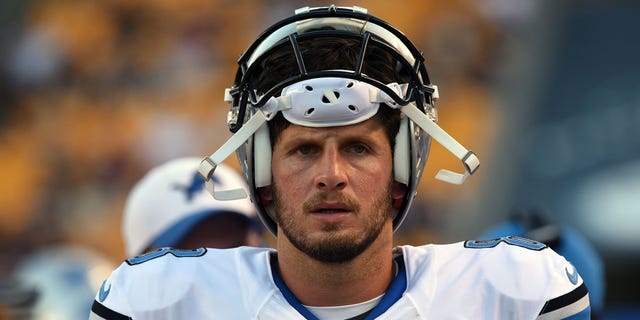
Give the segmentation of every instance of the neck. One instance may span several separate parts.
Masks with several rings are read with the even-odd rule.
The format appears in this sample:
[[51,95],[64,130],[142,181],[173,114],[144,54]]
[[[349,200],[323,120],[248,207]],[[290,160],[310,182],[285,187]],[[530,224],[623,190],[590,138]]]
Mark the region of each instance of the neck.
[[329,263],[316,260],[295,248],[281,232],[277,242],[278,254],[278,266],[281,277],[289,289],[302,304],[312,306],[335,306],[359,303],[379,296],[384,293],[392,280],[394,275],[392,255],[392,231],[383,230],[377,240],[360,255],[349,261],[341,263]]

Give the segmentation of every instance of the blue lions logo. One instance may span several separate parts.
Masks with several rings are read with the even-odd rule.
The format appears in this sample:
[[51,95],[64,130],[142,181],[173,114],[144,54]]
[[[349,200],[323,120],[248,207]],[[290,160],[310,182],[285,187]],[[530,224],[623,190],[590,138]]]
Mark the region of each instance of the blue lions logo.
[[[204,179],[199,175],[197,171],[193,175],[190,184],[186,185],[174,184],[174,189],[179,191],[183,191],[185,195],[187,203],[193,200],[194,195],[204,189],[205,183]],[[220,182],[218,178],[214,175],[210,178],[214,184],[218,184]]]

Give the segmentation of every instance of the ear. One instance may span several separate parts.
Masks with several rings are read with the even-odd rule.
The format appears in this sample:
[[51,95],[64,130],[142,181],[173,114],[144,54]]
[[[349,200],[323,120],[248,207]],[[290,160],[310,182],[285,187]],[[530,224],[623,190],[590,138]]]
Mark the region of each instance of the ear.
[[399,209],[401,206],[406,194],[407,190],[407,188],[405,184],[400,183],[396,181],[394,181],[392,185],[391,195],[392,199],[392,205],[395,209]]
[[272,186],[264,186],[266,187],[261,187],[257,189],[259,199],[262,205],[266,207],[266,206],[270,205],[273,200],[273,191]]

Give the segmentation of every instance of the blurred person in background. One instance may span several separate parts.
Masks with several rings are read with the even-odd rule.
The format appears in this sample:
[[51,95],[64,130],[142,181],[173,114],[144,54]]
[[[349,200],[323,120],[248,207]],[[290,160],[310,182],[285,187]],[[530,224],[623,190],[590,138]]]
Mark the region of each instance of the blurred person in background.
[[[197,173],[201,158],[185,157],[168,161],[150,170],[131,190],[125,204],[122,229],[126,255],[131,257],[164,247],[171,247],[181,249],[194,249],[202,247],[221,248],[228,248],[240,246],[263,246],[265,242],[262,233],[262,228],[251,202],[247,199],[228,201],[220,201],[213,198],[205,188],[205,180]],[[246,182],[231,167],[221,166],[212,179],[216,189],[247,189]]]
[[[0,175],[9,182],[0,187],[0,245],[3,249],[0,258],[8,261],[20,252],[12,242],[23,244],[26,233],[30,242],[43,242],[53,238],[90,245],[117,260],[123,256],[123,239],[103,240],[121,232],[122,204],[130,187],[149,167],[183,155],[204,154],[211,143],[222,143],[226,127],[210,125],[209,119],[226,116],[226,109],[212,107],[210,101],[220,101],[223,93],[213,89],[226,72],[222,72],[242,48],[233,45],[243,34],[225,32],[218,26],[241,22],[245,30],[262,20],[252,18],[260,12],[261,3],[256,1],[226,2],[202,0],[172,1],[69,1],[43,0],[39,1],[4,1],[0,6],[2,30],[0,57],[0,89],[3,123],[0,133]],[[203,130],[208,131],[206,139],[196,139]]]
[[37,300],[38,294],[36,290],[31,287],[19,282],[12,276],[2,275],[4,276],[0,276],[0,320],[28,320],[31,315],[34,306]]
[[88,318],[91,302],[95,292],[100,286],[104,278],[117,264],[103,255],[88,247],[68,244],[53,244],[42,247],[31,253],[24,256],[16,265],[9,279],[0,282],[0,305],[5,304],[7,320],[76,320]]
[[567,225],[556,223],[547,212],[539,210],[530,210],[528,211],[514,211],[507,220],[490,227],[479,236],[480,239],[494,239],[509,236],[518,236],[541,242],[547,245],[574,265],[582,277],[589,291],[589,296],[591,307],[591,319],[601,319],[604,313],[605,287],[604,266],[601,258],[593,246],[583,235],[573,228]]

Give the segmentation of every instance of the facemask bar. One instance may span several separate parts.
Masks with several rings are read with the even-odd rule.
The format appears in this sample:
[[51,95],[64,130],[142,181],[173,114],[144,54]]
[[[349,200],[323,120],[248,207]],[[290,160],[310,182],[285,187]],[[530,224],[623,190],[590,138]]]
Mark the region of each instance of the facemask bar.
[[[267,91],[261,95],[257,95],[254,85],[251,81],[259,71],[260,65],[255,63],[247,68],[243,81],[239,86],[250,92],[248,101],[254,108],[261,108],[270,97],[278,95],[283,88],[306,79],[325,77],[342,78],[347,78],[367,82],[381,89],[388,95],[393,97],[397,104],[405,105],[413,100],[414,88],[424,92],[430,97],[434,90],[430,87],[421,85],[425,80],[426,70],[422,60],[414,59],[411,64],[395,49],[368,32],[359,35],[336,30],[329,31],[314,31],[300,35],[290,35],[288,41],[280,43],[268,52],[272,52],[286,46],[290,47],[297,60],[290,63],[298,63],[299,73],[282,80]],[[325,38],[329,39],[334,38],[361,40],[361,46],[357,64],[352,70],[331,69],[319,70],[307,70],[298,44],[307,41],[319,41]],[[411,78],[406,79],[408,90],[399,93],[386,87],[384,83],[363,73],[361,69],[369,49],[373,47],[385,48],[386,53],[391,54],[395,62],[400,64],[400,69],[407,71],[406,76]],[[237,94],[241,91],[230,88],[228,92]]]
[[[233,133],[240,128],[248,116],[246,110],[248,101],[254,108],[259,108],[272,96],[278,94],[281,89],[291,84],[305,79],[319,77],[338,77],[355,79],[368,82],[380,88],[385,89],[384,83],[361,74],[357,66],[353,71],[323,70],[309,73],[305,68],[297,47],[297,43],[306,39],[323,37],[362,38],[362,52],[357,65],[361,66],[364,59],[364,53],[369,41],[378,45],[391,48],[385,52],[393,54],[396,61],[404,64],[403,69],[410,70],[409,88],[405,96],[393,98],[400,106],[411,102],[414,88],[424,92],[423,96],[428,99],[427,104],[431,103],[430,98],[433,91],[431,87],[421,85],[430,83],[421,53],[403,33],[376,17],[366,14],[366,9],[358,7],[348,8],[332,6],[328,8],[304,8],[297,10],[297,14],[281,21],[266,30],[247,50],[240,59],[234,87],[230,88],[226,92],[233,104],[230,128]],[[260,97],[257,97],[255,88],[251,82],[262,58],[282,46],[291,46],[296,56],[301,74],[283,80],[271,88]],[[324,26],[336,27],[336,30],[315,30]],[[393,96],[395,92],[387,89],[386,93]],[[241,96],[242,92],[248,93],[248,97]]]

